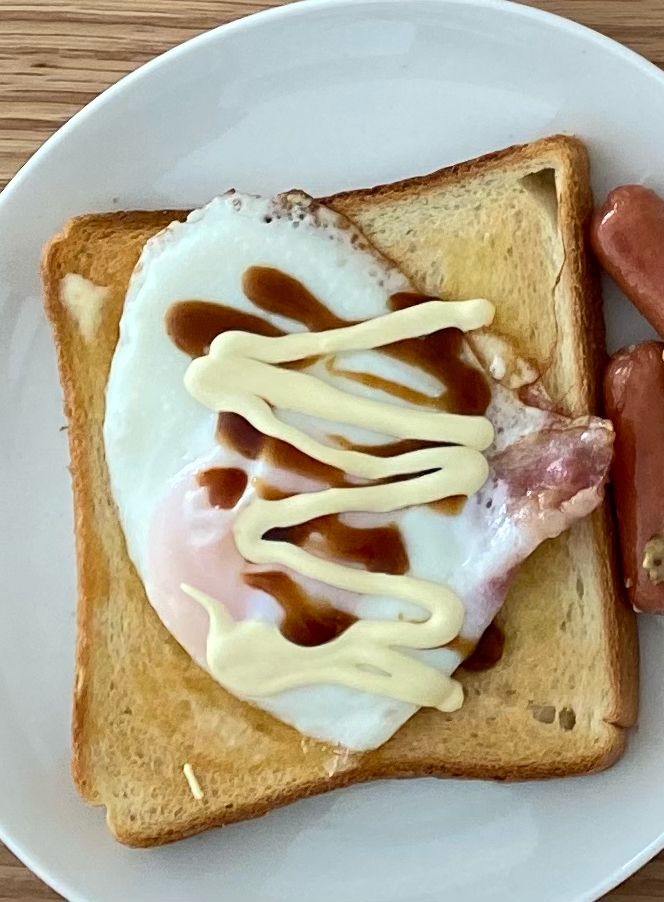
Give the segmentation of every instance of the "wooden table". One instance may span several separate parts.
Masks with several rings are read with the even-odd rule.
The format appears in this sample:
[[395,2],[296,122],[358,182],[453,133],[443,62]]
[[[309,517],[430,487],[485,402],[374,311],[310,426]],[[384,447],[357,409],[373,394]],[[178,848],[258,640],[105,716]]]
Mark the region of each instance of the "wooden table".
[[[279,0],[53,0],[0,0],[0,190],[42,142],[74,113],[121,76],[160,53],[198,33],[264,7],[279,5]],[[573,18],[620,41],[664,68],[664,0],[527,0],[531,5]],[[61,898],[32,875],[0,844],[0,902],[15,900],[49,900]],[[664,853],[606,898],[614,902],[643,902],[664,898]]]

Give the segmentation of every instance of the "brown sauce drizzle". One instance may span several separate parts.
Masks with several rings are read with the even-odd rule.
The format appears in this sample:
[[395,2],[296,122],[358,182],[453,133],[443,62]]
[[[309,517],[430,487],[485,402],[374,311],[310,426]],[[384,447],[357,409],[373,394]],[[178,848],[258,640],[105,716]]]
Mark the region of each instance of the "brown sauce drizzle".
[[255,479],[255,489],[259,498],[270,501],[283,500],[284,498],[291,497],[293,493],[286,492],[259,479]]
[[221,412],[217,419],[217,431],[216,436],[218,441],[250,460],[256,460],[262,453],[265,443],[270,439],[258,430],[247,420],[239,414],[227,412]]
[[[355,450],[370,453],[377,457],[389,457],[433,447],[440,446],[440,443],[413,439],[404,439],[388,443],[375,445],[367,444],[353,444],[340,434],[332,437],[338,445],[346,449]],[[431,509],[449,516],[455,516],[461,513],[467,500],[465,495],[455,495],[427,504]],[[407,474],[402,477],[397,476],[388,481],[396,482],[405,479],[413,478],[414,474]]]
[[[446,389],[435,398],[375,375],[335,369],[333,360],[328,365],[331,371],[410,402],[460,414],[481,415],[486,412],[492,391],[484,373],[463,360],[464,336],[459,329],[445,329],[421,338],[403,340],[381,348],[382,352],[436,377]],[[345,526],[335,515],[288,528],[271,530],[265,537],[298,544],[319,539],[324,553],[355,562],[374,572],[402,574],[408,571],[408,556],[397,526],[361,529]],[[284,636],[299,645],[320,645],[338,636],[358,619],[318,599],[312,599],[289,575],[276,571],[244,574],[245,583],[272,595],[285,611],[281,629]],[[239,311],[222,304],[195,300],[172,303],[165,316],[166,332],[177,347],[192,358],[207,354],[215,336],[234,329],[275,338],[285,333],[260,316]],[[259,310],[290,319],[315,332],[352,325],[354,321],[342,319],[327,308],[298,280],[274,268],[252,265],[242,276],[243,293]],[[285,442],[262,434],[240,415],[222,412],[218,418],[217,439],[251,461],[263,456],[274,465],[334,487],[353,485],[344,472],[314,459]],[[235,505],[246,488],[248,476],[239,468],[211,468],[196,475],[200,485],[207,487],[211,504],[227,509]],[[500,630],[492,623],[475,647],[459,637],[449,644],[468,656],[463,666],[468,670],[480,670],[493,665],[501,657],[504,639]],[[386,457],[435,446],[437,443],[406,439],[378,445],[354,445],[339,435],[335,440],[344,447]],[[392,295],[389,301],[390,310],[400,310],[431,299],[424,295],[403,292]],[[464,496],[454,496],[431,505],[449,515],[459,513],[466,500]],[[289,494],[261,482],[255,487],[260,497],[276,501]],[[306,368],[315,358],[288,364],[293,368]]]
[[335,435],[331,437],[339,446],[347,450],[354,450],[371,454],[377,457],[385,458],[407,453],[418,450],[436,447],[440,447],[441,443],[431,441],[415,439],[402,439],[387,443],[379,444],[358,444],[350,442],[347,438],[341,435]]
[[440,408],[442,395],[432,396],[374,374],[358,372],[337,367],[333,358],[326,362],[326,369],[333,375],[341,377],[400,398],[405,401],[416,405]]
[[336,515],[327,515],[295,526],[271,529],[263,536],[266,540],[283,541],[302,546],[309,541],[320,543],[320,550],[324,556],[339,560],[346,560],[362,565],[372,572],[402,575],[407,572],[409,565],[407,552],[398,527],[393,524],[381,527],[369,528],[357,528],[346,524]]
[[[325,483],[332,487],[345,487],[366,484],[366,480],[350,481],[343,471],[313,458],[283,440],[264,435],[243,417],[234,413],[221,413],[218,418],[217,435],[218,441],[252,461],[261,456],[267,461],[282,469]],[[385,457],[425,448],[436,447],[438,443],[407,439],[379,445],[356,445],[341,436],[334,436],[335,441],[347,449],[364,451],[379,457]],[[376,484],[386,484],[413,478],[419,474],[408,473],[376,480]],[[459,505],[459,501],[451,501],[449,506],[443,506],[442,510],[450,515]]]
[[[369,374],[343,372],[350,378],[370,384],[406,399],[460,414],[483,415],[489,405],[491,392],[489,382],[483,372],[462,359],[464,337],[460,329],[443,329],[424,337],[396,342],[383,348],[383,352],[413,366],[418,367],[437,378],[446,388],[445,392],[434,398],[385,379]],[[178,348],[194,358],[207,353],[212,341],[217,335],[230,330],[240,330],[270,337],[282,336],[284,332],[259,316],[239,311],[225,305],[196,300],[176,302],[170,306],[165,317],[167,333]],[[323,331],[350,325],[355,322],[340,318],[319,301],[297,279],[270,267],[254,266],[247,269],[243,276],[243,289],[248,299],[263,311],[288,318],[300,323],[311,331]],[[389,304],[390,310],[401,310],[432,299],[420,294],[401,292],[391,296]],[[309,365],[310,361],[297,361],[299,366]]]
[[[438,396],[438,405],[441,410],[468,415],[484,415],[491,401],[491,389],[488,379],[482,371],[463,360],[464,335],[459,329],[449,328],[418,338],[396,342],[384,348],[384,352],[421,369],[437,378],[446,388],[446,392]],[[391,296],[389,306],[392,311],[405,309],[426,301],[437,299],[414,293],[400,292]]]
[[248,478],[246,474],[242,469],[230,467],[211,467],[196,473],[196,480],[201,487],[207,488],[209,501],[211,506],[223,509],[232,509],[240,499],[247,486]]
[[221,304],[197,300],[175,302],[169,306],[165,316],[166,332],[177,348],[193,358],[203,356],[208,353],[213,339],[224,332],[239,330],[269,337],[281,337],[284,333],[259,316],[239,311]]
[[217,437],[219,441],[248,458],[254,460],[260,455],[276,466],[314,480],[318,480],[334,487],[345,487],[353,484],[347,478],[345,473],[337,468],[316,460],[285,441],[264,435],[254,428],[246,419],[235,413],[221,413],[218,418]]
[[467,496],[463,495],[454,495],[433,502],[428,505],[431,509],[449,516],[456,516],[462,512],[467,500]]
[[243,578],[247,585],[263,591],[274,598],[284,610],[284,617],[280,625],[281,634],[293,643],[303,646],[318,646],[330,641],[340,635],[351,625],[357,621],[356,617],[321,600],[313,599],[287,574],[277,571],[255,573],[246,573]]
[[489,624],[477,643],[472,640],[459,636],[446,646],[464,656],[464,660],[460,667],[469,672],[478,672],[490,669],[502,658],[505,641],[504,631],[494,621]]
[[262,266],[251,266],[243,273],[242,288],[247,298],[261,310],[288,318],[305,326],[309,331],[318,332],[351,325],[352,323],[335,315],[322,303],[298,280],[274,268]]

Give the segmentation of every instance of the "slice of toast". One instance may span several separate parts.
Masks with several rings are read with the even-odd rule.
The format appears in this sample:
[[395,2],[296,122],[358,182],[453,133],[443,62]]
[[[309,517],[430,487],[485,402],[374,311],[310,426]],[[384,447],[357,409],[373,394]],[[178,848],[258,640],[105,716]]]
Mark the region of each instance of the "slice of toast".
[[[345,754],[313,740],[229,695],[192,661],[161,624],[128,557],[107,474],[102,437],[106,385],[127,284],[144,242],[183,211],[94,214],[73,219],[47,247],[43,261],[46,310],[54,331],[69,426],[79,580],[77,669],[73,727],[73,775],[85,800],[106,806],[109,826],[120,841],[139,847],[172,841],[213,826],[249,818],[308,795],[373,778],[430,775],[517,779],[582,773],[611,765],[623,750],[626,729],[636,718],[638,663],[634,616],[622,603],[617,586],[612,531],[606,506],[559,538],[542,546],[520,569],[498,620],[506,636],[504,656],[490,671],[460,674],[467,696],[462,710],[451,715],[423,709],[380,749],[366,754]],[[586,151],[578,140],[556,136],[389,186],[337,195],[324,201],[357,223],[371,241],[402,268],[423,293],[450,298],[486,296],[497,304],[497,328],[511,337],[522,354],[536,362],[552,397],[572,415],[597,411],[599,374],[605,355],[601,303],[583,232],[592,206]],[[107,289],[89,298],[87,307],[67,307],[61,294],[61,279],[74,272]],[[197,801],[182,773],[185,762],[191,765],[204,794]]]

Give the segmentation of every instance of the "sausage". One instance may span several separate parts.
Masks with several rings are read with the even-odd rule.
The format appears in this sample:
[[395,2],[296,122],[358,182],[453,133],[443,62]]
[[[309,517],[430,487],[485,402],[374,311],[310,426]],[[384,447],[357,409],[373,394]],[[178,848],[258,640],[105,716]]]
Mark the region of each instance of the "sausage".
[[613,421],[616,434],[612,479],[620,533],[623,574],[629,599],[636,610],[664,613],[664,359],[664,342],[649,341],[620,350],[611,360],[605,374],[604,389],[606,412]]
[[594,215],[591,230],[591,242],[596,255],[602,265],[660,336],[664,337],[664,200],[651,190],[639,185],[626,185],[614,189]]

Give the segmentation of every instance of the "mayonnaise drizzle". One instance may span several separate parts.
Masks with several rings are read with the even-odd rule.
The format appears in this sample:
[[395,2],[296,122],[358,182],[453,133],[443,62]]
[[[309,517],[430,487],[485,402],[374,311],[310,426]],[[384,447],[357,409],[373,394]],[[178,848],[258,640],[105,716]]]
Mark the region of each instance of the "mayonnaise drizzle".
[[[239,552],[249,563],[281,565],[311,579],[355,593],[393,597],[419,605],[427,614],[417,622],[359,620],[334,640],[317,647],[299,647],[283,637],[276,624],[254,621],[234,621],[220,602],[192,587],[182,588],[208,611],[210,622],[207,644],[207,666],[214,677],[232,693],[244,697],[259,697],[314,683],[338,683],[415,704],[451,711],[462,705],[462,688],[448,676],[399,649],[432,649],[450,642],[459,632],[465,615],[461,600],[446,586],[413,577],[368,572],[319,558],[292,544],[262,538],[273,527],[289,527],[322,516],[353,511],[387,512],[456,495],[471,495],[484,484],[489,470],[482,452],[493,441],[493,428],[486,418],[407,409],[349,394],[308,374],[278,367],[282,364],[314,356],[368,350],[451,327],[469,331],[492,323],[494,306],[482,298],[460,302],[431,301],[344,328],[272,338],[241,332],[227,332],[214,339],[208,355],[191,362],[184,383],[192,396],[213,411],[237,413],[263,433],[286,442],[319,461],[370,481],[412,473],[414,477],[389,484],[330,489],[274,501],[254,499],[238,515],[232,532]],[[399,438],[412,438],[451,444],[384,458],[322,444],[295,427],[282,423],[272,411],[276,407],[363,427]]]

